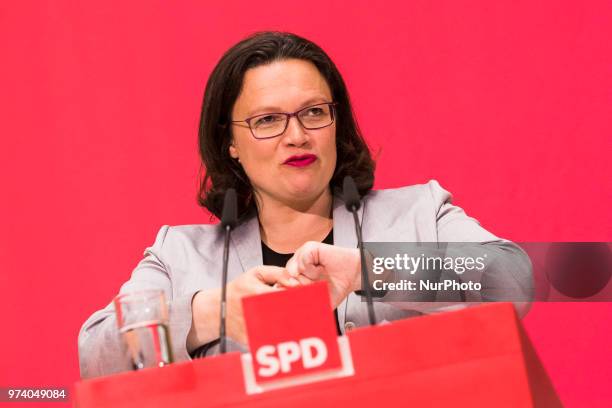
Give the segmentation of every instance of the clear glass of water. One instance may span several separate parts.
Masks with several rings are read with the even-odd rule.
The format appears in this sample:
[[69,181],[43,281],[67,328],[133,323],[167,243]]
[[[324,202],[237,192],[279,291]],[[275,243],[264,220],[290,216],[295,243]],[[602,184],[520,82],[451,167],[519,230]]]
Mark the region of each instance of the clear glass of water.
[[134,370],[138,370],[150,367],[162,367],[173,362],[172,351],[168,326],[168,309],[163,290],[144,290],[115,296],[114,303],[119,330]]

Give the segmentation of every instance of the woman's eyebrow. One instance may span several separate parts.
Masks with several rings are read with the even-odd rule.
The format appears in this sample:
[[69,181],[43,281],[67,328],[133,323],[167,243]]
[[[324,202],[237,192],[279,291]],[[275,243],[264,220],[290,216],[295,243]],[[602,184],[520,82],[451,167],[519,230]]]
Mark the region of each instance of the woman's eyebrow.
[[[287,111],[277,106],[263,106],[265,107],[260,107],[250,111],[247,115],[247,117],[255,116],[260,114],[273,113],[282,113]],[[317,97],[312,97],[301,103],[297,109],[299,110],[305,107],[310,106],[319,102],[322,103],[331,102],[330,98],[323,96],[315,96]]]

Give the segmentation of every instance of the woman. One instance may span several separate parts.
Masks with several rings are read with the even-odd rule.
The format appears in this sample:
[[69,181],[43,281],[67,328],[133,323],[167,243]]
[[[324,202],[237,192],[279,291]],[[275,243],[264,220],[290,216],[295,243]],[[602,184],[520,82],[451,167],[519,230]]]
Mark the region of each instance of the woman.
[[[359,213],[364,241],[451,242],[478,242],[504,255],[505,266],[487,272],[500,284],[515,287],[528,299],[531,276],[529,261],[515,245],[494,236],[450,202],[451,196],[435,182],[392,190],[372,191],[374,163],[353,116],[347,90],[338,70],[324,51],[310,41],[288,33],[264,32],[245,39],[226,52],[212,73],[206,87],[199,131],[200,151],[206,175],[201,184],[200,203],[219,218],[225,191],[231,187],[237,189],[240,224],[233,233],[230,250],[227,323],[228,349],[240,349],[246,340],[240,300],[243,296],[269,292],[318,280],[327,280],[340,332],[367,324],[367,310],[354,291],[361,289],[359,259],[352,215],[346,211],[338,194],[342,180],[349,174],[355,179],[363,204]],[[176,361],[186,360],[195,355],[211,355],[218,351],[220,265],[223,243],[223,233],[214,225],[161,227],[154,245],[145,251],[145,257],[121,289],[121,293],[151,288],[162,288],[172,303],[169,322]],[[81,376],[88,377],[130,369],[128,362],[120,361],[121,345],[116,329],[113,307],[109,305],[91,316],[83,326],[79,338]],[[392,320],[419,314],[418,306],[406,309],[383,303],[375,303],[377,320]]]

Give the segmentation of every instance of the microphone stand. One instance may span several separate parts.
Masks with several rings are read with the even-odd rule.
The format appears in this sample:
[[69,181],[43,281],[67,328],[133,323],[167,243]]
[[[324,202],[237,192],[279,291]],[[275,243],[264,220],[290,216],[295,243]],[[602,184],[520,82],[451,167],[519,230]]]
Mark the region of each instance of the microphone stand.
[[222,283],[221,298],[220,321],[220,353],[223,354],[226,352],[226,316],[227,312],[226,305],[227,281],[228,275],[229,241],[230,243],[231,225],[225,225],[225,239],[223,257]]
[[225,194],[221,222],[221,226],[225,232],[223,259],[222,279],[220,309],[220,326],[219,331],[220,353],[223,354],[226,352],[226,330],[227,308],[227,291],[228,269],[229,253],[230,237],[232,229],[237,225],[237,201],[236,192],[233,188],[229,188]]
[[353,217],[360,255],[361,275],[362,285],[366,287],[362,289],[365,291],[368,313],[369,322],[372,326],[376,324],[376,319],[373,305],[372,296],[368,273],[367,273],[365,253],[363,246],[362,234],[357,212],[361,205],[361,203],[358,191],[354,181],[349,175],[344,178],[343,188],[343,192],[345,203],[347,210],[353,214]]

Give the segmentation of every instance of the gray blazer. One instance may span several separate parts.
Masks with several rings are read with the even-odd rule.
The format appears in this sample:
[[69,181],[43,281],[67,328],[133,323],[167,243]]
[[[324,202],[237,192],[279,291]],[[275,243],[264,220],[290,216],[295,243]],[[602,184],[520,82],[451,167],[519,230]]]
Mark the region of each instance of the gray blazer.
[[[375,242],[479,242],[489,249],[502,253],[504,262],[498,264],[494,271],[487,270],[499,285],[514,289],[522,301],[529,302],[533,292],[531,263],[523,251],[513,243],[499,238],[482,228],[476,220],[466,215],[462,209],[451,204],[451,195],[433,180],[425,184],[370,192],[364,199],[359,213],[364,241]],[[163,289],[170,302],[169,324],[175,361],[183,361],[191,358],[186,347],[186,339],[192,323],[191,300],[199,290],[220,287],[221,263],[223,248],[223,235],[217,225],[185,225],[161,228],[153,245],[145,250],[144,257],[133,271],[130,279],[121,286],[120,293],[152,288]],[[131,370],[129,361],[120,357],[124,355],[112,303],[90,316],[81,328],[78,341],[81,376],[85,378]],[[257,216],[236,227],[232,235],[228,271],[230,281],[248,269],[262,264],[261,241]],[[375,302],[376,320],[389,321],[442,310],[444,303],[412,303],[394,304]],[[357,244],[352,215],[346,211],[341,198],[335,196],[333,202],[334,246],[356,248]],[[341,329],[346,330],[368,324],[367,310],[359,296],[353,293],[338,308],[338,316]],[[238,344],[228,341],[228,350],[242,350]],[[218,347],[210,347],[208,355],[218,353]],[[487,299],[471,298],[466,300],[495,300],[493,295]],[[516,303],[518,308],[529,303]]]

